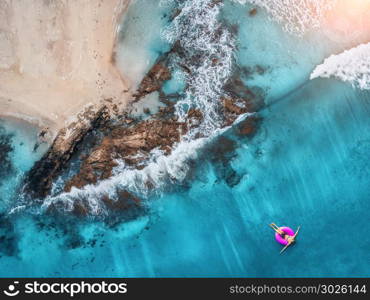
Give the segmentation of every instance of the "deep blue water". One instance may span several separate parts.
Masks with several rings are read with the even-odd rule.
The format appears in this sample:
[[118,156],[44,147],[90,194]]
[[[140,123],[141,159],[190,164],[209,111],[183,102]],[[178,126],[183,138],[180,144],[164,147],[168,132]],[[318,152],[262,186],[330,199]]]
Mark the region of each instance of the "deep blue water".
[[[370,276],[370,225],[369,220],[370,198],[370,92],[355,90],[350,86],[334,80],[306,81],[313,67],[332,51],[346,47],[328,42],[313,46],[318,37],[313,36],[306,40],[287,35],[261,12],[252,20],[237,16],[246,15],[250,7],[227,4],[222,12],[228,23],[239,25],[237,63],[246,66],[262,65],[269,71],[244,81],[265,91],[267,107],[258,114],[264,119],[253,139],[237,138],[231,129],[223,134],[225,138],[234,140],[233,149],[222,163],[211,159],[208,151],[217,152],[217,146],[208,147],[199,153],[199,159],[195,165],[191,182],[158,198],[149,199],[149,212],[140,218],[113,228],[108,227],[102,223],[82,221],[61,226],[47,216],[30,217],[27,213],[1,217],[0,230],[0,276],[83,276],[206,277],[210,276],[245,277],[363,277]],[[27,171],[43,151],[32,153],[36,129],[26,134],[20,125],[7,123],[6,128],[13,150],[8,154],[19,175]],[[296,244],[280,255],[280,245],[275,242],[273,232],[267,225],[272,222],[297,228],[301,224],[301,230]],[[14,175],[3,176],[12,179],[5,185],[0,186],[2,203],[6,203],[18,180]],[[152,40],[143,43],[151,60],[158,49],[167,50],[168,46],[159,39],[157,44]],[[138,1],[132,12],[138,31],[147,20],[136,16],[142,2]],[[184,87],[177,80],[167,83],[167,88],[172,91]],[[230,171],[237,180],[228,181],[224,175]],[[154,7],[153,14],[164,13],[164,7]],[[123,39],[122,44],[129,48],[132,44]],[[267,39],[260,39],[263,33],[269,34]]]

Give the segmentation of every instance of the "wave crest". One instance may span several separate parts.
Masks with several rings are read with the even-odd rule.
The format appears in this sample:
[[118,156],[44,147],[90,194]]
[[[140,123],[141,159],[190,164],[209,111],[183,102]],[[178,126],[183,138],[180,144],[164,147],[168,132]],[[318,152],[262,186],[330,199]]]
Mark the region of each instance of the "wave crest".
[[368,90],[370,89],[370,43],[366,44],[363,44],[339,54],[330,56],[320,65],[315,68],[310,77],[311,80],[319,77],[326,78],[333,77],[352,84],[352,86]]

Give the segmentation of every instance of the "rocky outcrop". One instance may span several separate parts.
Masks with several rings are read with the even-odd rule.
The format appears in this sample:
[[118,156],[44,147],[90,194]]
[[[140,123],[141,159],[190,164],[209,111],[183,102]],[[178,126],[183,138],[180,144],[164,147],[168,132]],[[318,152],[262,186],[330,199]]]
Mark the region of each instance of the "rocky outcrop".
[[[151,119],[137,122],[133,125],[126,127],[121,124],[112,127],[110,133],[104,137],[101,141],[82,162],[79,172],[68,181],[65,186],[65,191],[69,192],[72,187],[81,188],[89,184],[93,184],[100,180],[106,179],[111,177],[113,168],[117,166],[117,160],[123,161],[128,166],[133,168],[140,169],[144,167],[151,151],[156,148],[162,150],[166,156],[171,153],[173,145],[180,141],[181,136],[185,134],[191,129],[200,125],[203,119],[203,114],[200,110],[194,109],[190,109],[188,113],[186,122],[178,122],[173,113],[173,106],[168,106],[160,110],[157,114],[153,115]],[[222,99],[224,107],[225,126],[231,125],[239,115],[249,112],[253,112],[254,104],[253,99],[231,98]],[[247,136],[253,136],[257,120],[253,118],[248,119],[240,124],[240,130],[239,134]]]
[[203,120],[204,117],[202,112],[200,110],[191,108],[193,109],[191,109],[189,110],[188,115],[188,124],[189,128],[194,128],[200,125],[200,124]]
[[[66,128],[59,133],[49,150],[45,155],[34,167],[29,173],[28,188],[33,195],[41,198],[46,196],[50,191],[53,182],[68,163],[79,144],[90,130],[97,128],[105,132],[104,136],[90,152],[83,157],[78,173],[64,183],[64,191],[69,192],[73,187],[80,188],[111,177],[118,160],[122,161],[129,167],[140,169],[144,167],[151,151],[156,148],[161,149],[166,156],[171,153],[173,145],[180,141],[181,136],[191,129],[200,125],[203,120],[203,113],[197,109],[189,109],[187,120],[179,123],[174,115],[174,109],[170,101],[166,101],[167,107],[162,107],[157,114],[152,115],[150,119],[138,121],[129,118],[125,118],[118,123],[107,122],[111,118],[105,106],[96,111],[87,110]],[[224,126],[230,126],[239,115],[249,112],[254,112],[262,105],[252,91],[244,86],[240,81],[234,79],[232,83],[228,83],[227,88],[229,96],[220,99],[223,108],[220,112],[223,116],[225,121]],[[160,89],[164,81],[170,78],[169,71],[163,63],[157,63],[143,80],[137,93],[138,97]],[[240,125],[240,134],[250,136],[254,134],[256,123],[252,119],[248,119]],[[87,214],[83,209],[84,205],[76,202],[75,212],[79,215]],[[109,202],[106,198],[105,204],[112,208]]]
[[258,111],[264,106],[263,93],[259,89],[247,87],[240,78],[242,75],[242,70],[236,70],[235,73],[226,84],[224,88],[227,95],[221,99],[223,106],[223,112],[225,121],[224,126],[230,126],[234,122],[239,115],[247,113],[253,113]]
[[153,66],[144,78],[139,86],[137,91],[134,96],[135,100],[135,101],[139,101],[140,99],[153,92],[156,91],[160,90],[164,82],[170,79],[171,79],[171,73],[166,65],[164,61],[159,61]]
[[256,133],[262,119],[260,117],[253,115],[254,116],[250,116],[236,126],[236,134],[239,136],[244,136],[250,138],[252,138]]
[[107,120],[108,116],[105,105],[96,110],[93,106],[86,109],[86,110],[78,115],[75,121],[70,123],[70,125],[59,132],[53,143],[45,155],[33,167],[28,174],[25,188],[33,197],[42,198],[48,195],[51,189],[53,181],[54,181],[69,161],[76,149],[78,145],[92,128],[99,126]]
[[174,143],[179,142],[181,135],[185,134],[187,130],[187,125],[183,122],[178,122],[173,119],[168,120],[162,119],[152,119],[140,122],[131,127],[116,126],[109,135],[105,136],[100,144],[94,148],[89,156],[85,159],[81,165],[80,170],[65,186],[65,191],[69,191],[73,187],[80,188],[84,186],[110,177],[118,159],[124,162],[126,165],[140,169],[148,158],[150,153],[153,149],[158,148],[166,154],[169,154]]
[[123,212],[134,209],[140,208],[141,204],[141,203],[140,199],[134,196],[130,193],[125,190],[121,191],[119,191],[118,196],[118,200],[114,200],[110,199],[107,195],[102,197],[102,201],[108,209],[118,212]]

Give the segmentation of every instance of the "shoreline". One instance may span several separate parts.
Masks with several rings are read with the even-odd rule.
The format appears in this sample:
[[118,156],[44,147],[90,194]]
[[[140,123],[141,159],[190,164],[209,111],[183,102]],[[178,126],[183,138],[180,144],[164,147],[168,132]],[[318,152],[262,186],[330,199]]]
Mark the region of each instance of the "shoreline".
[[[49,140],[53,140],[61,129],[69,125],[70,121],[87,106],[116,105],[123,109],[128,103],[130,98],[128,81],[114,63],[113,56],[115,52],[118,29],[130,4],[130,0],[116,0],[105,2],[94,0],[84,3],[71,3],[67,1],[60,1],[56,4],[38,0],[32,3],[22,0],[15,3],[0,3],[0,16],[7,16],[8,22],[0,22],[0,53],[4,54],[4,58],[0,60],[0,118],[16,118],[41,128],[49,128]],[[39,36],[40,40],[29,40],[28,36]]]
[[59,130],[60,130],[56,123],[51,119],[44,118],[42,115],[38,115],[37,113],[31,114],[29,110],[27,110],[24,112],[17,108],[12,108],[8,107],[4,109],[2,108],[6,105],[0,102],[0,120],[13,120],[17,122],[24,123],[25,125],[32,126],[36,128],[40,131],[44,129],[48,128],[49,135],[47,137],[47,144],[51,145]]

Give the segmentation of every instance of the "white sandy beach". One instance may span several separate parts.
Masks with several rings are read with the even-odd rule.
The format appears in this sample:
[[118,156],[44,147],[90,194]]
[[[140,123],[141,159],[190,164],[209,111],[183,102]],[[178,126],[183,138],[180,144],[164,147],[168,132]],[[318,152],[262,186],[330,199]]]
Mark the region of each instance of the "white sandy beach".
[[49,126],[54,134],[65,126],[68,120],[90,104],[97,104],[107,99],[111,99],[115,103],[125,105],[129,99],[128,84],[116,68],[112,56],[115,47],[117,27],[123,14],[128,6],[130,0],[81,0],[75,1],[61,0],[57,1],[45,0],[1,0],[0,5],[0,115],[16,117],[30,121],[42,126]]

